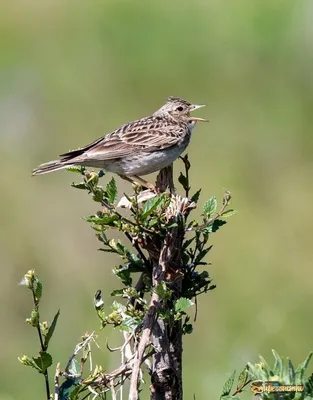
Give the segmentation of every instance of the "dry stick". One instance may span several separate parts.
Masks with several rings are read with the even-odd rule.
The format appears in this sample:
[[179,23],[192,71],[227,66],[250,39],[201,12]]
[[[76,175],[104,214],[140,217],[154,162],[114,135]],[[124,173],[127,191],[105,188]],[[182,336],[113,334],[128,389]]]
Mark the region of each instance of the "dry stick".
[[65,371],[67,374],[71,364],[71,363],[75,357],[76,357],[80,350],[82,350],[92,339],[94,335],[94,332],[92,332],[84,341],[77,344],[74,350],[67,363],[65,370]]
[[58,363],[56,367],[56,369],[54,381],[55,391],[54,400],[59,400],[59,384],[60,368],[60,363]]
[[133,364],[133,369],[131,377],[129,396],[129,400],[138,400],[138,380],[140,371],[140,367],[143,361],[144,357],[144,353],[147,346],[149,345],[151,332],[155,322],[159,299],[159,296],[154,292],[151,298],[150,307],[147,315],[143,324],[143,332],[141,338]]
[[111,390],[111,392],[112,400],[117,400],[116,394],[114,386],[114,380],[111,380],[110,384]]

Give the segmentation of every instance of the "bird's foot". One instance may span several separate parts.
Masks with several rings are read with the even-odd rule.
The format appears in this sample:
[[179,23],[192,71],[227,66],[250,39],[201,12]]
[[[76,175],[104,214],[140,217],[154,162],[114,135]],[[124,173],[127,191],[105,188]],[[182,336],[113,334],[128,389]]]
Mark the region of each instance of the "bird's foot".
[[156,188],[155,187],[152,183],[148,182],[142,178],[136,175],[133,178],[135,179],[132,179],[126,176],[121,176],[122,179],[127,180],[127,181],[132,183],[133,184],[141,185],[146,188],[152,190],[150,191],[156,192]]

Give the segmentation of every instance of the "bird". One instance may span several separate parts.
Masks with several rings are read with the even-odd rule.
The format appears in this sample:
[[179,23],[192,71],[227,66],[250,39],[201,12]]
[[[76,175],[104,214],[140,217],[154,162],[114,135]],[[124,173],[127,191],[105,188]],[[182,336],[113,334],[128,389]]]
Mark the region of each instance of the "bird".
[[59,160],[54,160],[40,165],[32,171],[32,175],[39,175],[48,173],[73,166],[82,166],[102,169],[107,172],[115,173],[125,180],[138,183],[148,188],[154,188],[151,184],[141,177],[160,170],[172,164],[183,152],[189,144],[192,132],[197,122],[207,122],[207,119],[192,117],[189,113],[205,106],[193,104],[179,97],[170,96],[164,105],[151,115],[125,124],[113,131],[83,147],[61,154]]

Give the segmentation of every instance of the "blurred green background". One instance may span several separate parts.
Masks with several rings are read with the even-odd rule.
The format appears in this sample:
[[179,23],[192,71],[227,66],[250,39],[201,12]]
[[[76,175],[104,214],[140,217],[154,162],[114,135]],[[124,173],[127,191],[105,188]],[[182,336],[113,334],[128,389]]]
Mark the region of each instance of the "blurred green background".
[[[168,95],[181,96],[195,103],[204,103],[209,106],[196,114],[211,119],[210,124],[198,124],[188,151],[192,165],[191,177],[194,190],[203,187],[201,202],[214,194],[220,199],[227,188],[233,195],[233,205],[239,212],[212,240],[214,247],[209,257],[211,274],[218,289],[201,298],[194,333],[184,339],[184,387],[186,399],[217,399],[222,386],[233,370],[243,368],[247,361],[256,361],[260,353],[271,360],[271,348],[299,363],[313,347],[311,333],[313,206],[312,170],[313,128],[313,5],[312,1],[267,0],[209,1],[160,1],[18,0],[14,2],[3,0],[0,6],[0,81],[0,152],[1,218],[0,247],[1,276],[0,285],[1,351],[0,400],[44,398],[44,385],[42,377],[18,364],[17,357],[23,353],[34,354],[38,349],[35,331],[24,323],[31,306],[30,292],[17,286],[27,269],[35,268],[46,285],[42,307],[42,317],[51,319],[57,309],[61,307],[61,316],[51,347],[55,362],[60,361],[63,367],[81,335],[100,326],[91,303],[96,289],[103,289],[105,302],[110,303],[109,293],[117,284],[110,270],[118,260],[96,250],[99,246],[92,230],[80,217],[94,213],[96,206],[86,194],[71,188],[70,184],[76,176],[66,171],[34,178],[30,178],[30,171],[40,163],[54,158],[57,154],[88,143],[124,123],[150,114],[160,106]],[[120,334],[109,329],[101,332],[98,341],[102,348],[93,360],[112,370],[119,361],[105,349],[105,337],[113,345],[119,344]],[[118,180],[121,190],[131,190],[128,185]],[[183,166],[177,161],[176,172]]]

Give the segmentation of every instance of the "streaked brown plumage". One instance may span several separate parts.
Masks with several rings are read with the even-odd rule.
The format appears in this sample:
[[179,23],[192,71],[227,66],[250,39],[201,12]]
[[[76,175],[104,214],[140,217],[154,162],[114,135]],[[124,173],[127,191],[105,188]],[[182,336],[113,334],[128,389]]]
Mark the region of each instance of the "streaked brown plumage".
[[169,97],[167,103],[152,115],[123,125],[114,131],[81,148],[60,155],[61,159],[42,164],[37,168],[33,170],[33,175],[40,175],[75,165],[99,168],[115,173],[124,178],[135,177],[137,181],[146,182],[139,177],[159,170],[170,164],[179,157],[189,143],[192,130],[197,121],[207,121],[200,118],[191,117],[190,112],[203,106],[193,105],[185,100],[175,97]]

